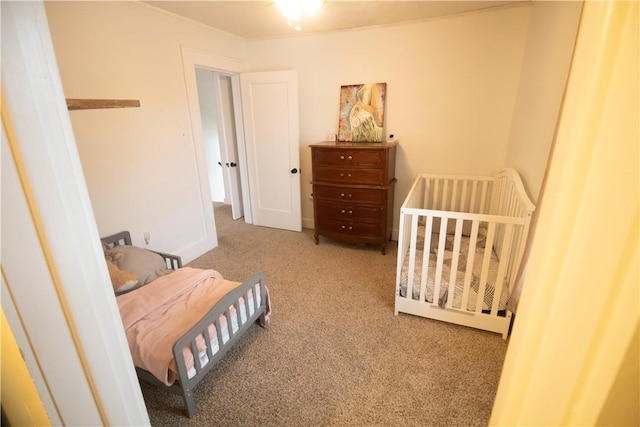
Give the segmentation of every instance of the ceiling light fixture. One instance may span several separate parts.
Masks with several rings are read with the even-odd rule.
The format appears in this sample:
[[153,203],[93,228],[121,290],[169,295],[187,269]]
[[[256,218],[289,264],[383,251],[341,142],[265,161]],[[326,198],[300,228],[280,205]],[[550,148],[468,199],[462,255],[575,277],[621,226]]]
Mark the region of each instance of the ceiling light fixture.
[[295,22],[299,21],[304,17],[311,17],[320,10],[323,4],[323,0],[276,0],[276,3],[282,14],[288,19]]
[[300,25],[297,23],[291,22],[293,21],[288,21],[287,24],[295,30],[297,31],[301,31],[302,29],[301,25]]

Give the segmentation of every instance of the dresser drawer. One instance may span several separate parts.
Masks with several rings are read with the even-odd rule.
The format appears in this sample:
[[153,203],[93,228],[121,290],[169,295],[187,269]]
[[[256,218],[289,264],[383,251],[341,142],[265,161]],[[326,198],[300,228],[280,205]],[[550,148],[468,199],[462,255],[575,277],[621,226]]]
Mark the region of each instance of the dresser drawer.
[[328,165],[341,166],[363,167],[370,168],[384,168],[386,163],[386,150],[372,150],[329,149],[315,148],[312,152],[314,166]]
[[353,221],[376,222],[380,222],[383,217],[383,208],[376,206],[366,206],[350,205],[327,202],[317,202],[316,206],[318,217],[344,221],[344,220]]
[[382,225],[374,223],[357,222],[349,221],[342,221],[338,219],[320,217],[318,220],[317,229],[320,232],[332,233],[346,235],[370,236],[371,237],[378,238],[381,234],[383,230]]
[[339,187],[316,185],[314,187],[314,196],[320,200],[361,204],[384,205],[386,190],[366,189],[359,188]]
[[346,168],[327,166],[319,166],[313,168],[313,177],[314,181],[329,182],[333,182],[345,184],[383,185],[385,184],[385,169],[368,169]]

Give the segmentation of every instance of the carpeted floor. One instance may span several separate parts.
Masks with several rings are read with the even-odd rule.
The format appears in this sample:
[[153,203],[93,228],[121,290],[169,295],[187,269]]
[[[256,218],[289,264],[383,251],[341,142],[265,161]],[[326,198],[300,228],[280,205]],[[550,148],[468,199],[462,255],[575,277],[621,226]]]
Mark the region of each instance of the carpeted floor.
[[488,424],[507,345],[500,335],[408,315],[394,316],[394,285],[397,255],[395,241],[388,244],[386,256],[374,247],[346,245],[323,239],[315,246],[312,229],[298,233],[248,225],[241,220],[231,221],[229,206],[217,205],[215,211],[219,247],[188,264],[194,267],[217,269],[228,279],[242,281],[258,270],[264,270],[273,305],[270,329],[263,329],[257,323],[195,389],[197,413],[191,420],[184,415],[182,398],[145,384],[141,387],[153,426],[480,426]]

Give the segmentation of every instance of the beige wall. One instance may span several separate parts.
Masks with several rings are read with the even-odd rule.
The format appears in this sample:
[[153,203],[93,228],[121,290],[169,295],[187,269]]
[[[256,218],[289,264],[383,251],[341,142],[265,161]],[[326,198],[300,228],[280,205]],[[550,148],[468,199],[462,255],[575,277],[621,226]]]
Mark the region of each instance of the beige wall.
[[518,91],[517,101],[514,109],[507,154],[505,164],[517,170],[523,179],[529,195],[533,201],[537,202],[554,136],[558,116],[571,61],[582,5],[580,1],[563,1],[559,2],[535,1],[532,7],[527,36],[527,41]]
[[109,98],[140,99],[141,108],[73,111],[70,115],[100,234],[105,235],[126,229],[131,231],[134,244],[142,245],[144,230],[151,233],[150,247],[180,254],[187,262],[211,248],[201,244],[207,237],[205,211],[212,207],[203,201],[199,174],[205,160],[197,158],[192,131],[182,65],[181,46],[241,61],[245,50],[245,41],[158,11],[134,2],[46,2],[46,9],[66,98]]
[[[530,7],[526,5],[406,25],[291,39],[248,42],[248,56],[252,70],[298,69],[300,93],[300,153],[302,173],[303,226],[312,227],[311,172],[309,143],[325,140],[327,134],[336,133],[340,86],[366,82],[387,82],[386,134],[393,133],[400,143],[396,167],[397,181],[394,212],[398,213],[401,204],[417,174],[422,172],[480,174],[493,174],[504,166],[526,39]],[[394,218],[395,229],[399,218]]]
[[[536,2],[406,25],[302,37],[248,42],[134,2],[47,2],[46,9],[67,98],[140,98],[141,109],[75,111],[71,117],[100,234],[130,229],[135,244],[142,244],[142,232],[151,232],[151,247],[178,253],[189,260],[198,255],[197,242],[202,240],[204,203],[197,169],[203,167],[192,132],[180,52],[181,46],[248,64],[252,70],[297,69],[299,78],[300,134],[303,227],[313,227],[309,144],[324,139],[336,130],[340,85],[372,81],[387,82],[386,134],[393,133],[400,142],[394,212],[398,210],[416,175],[422,172],[493,174],[506,165],[522,171],[532,195],[537,195],[544,170],[569,57],[575,14],[555,11],[555,6]],[[527,130],[530,109],[536,110],[537,137]]]

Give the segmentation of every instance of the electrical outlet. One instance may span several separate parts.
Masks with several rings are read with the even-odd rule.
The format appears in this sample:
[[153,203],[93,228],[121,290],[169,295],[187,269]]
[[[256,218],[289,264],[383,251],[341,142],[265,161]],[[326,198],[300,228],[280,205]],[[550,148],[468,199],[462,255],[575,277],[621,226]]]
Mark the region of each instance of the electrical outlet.
[[146,231],[143,233],[144,245],[147,246],[148,246],[150,241],[150,232]]

